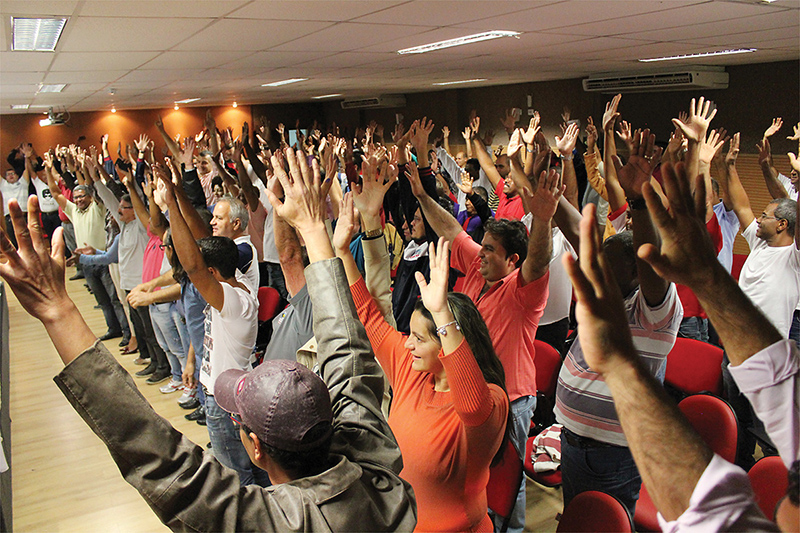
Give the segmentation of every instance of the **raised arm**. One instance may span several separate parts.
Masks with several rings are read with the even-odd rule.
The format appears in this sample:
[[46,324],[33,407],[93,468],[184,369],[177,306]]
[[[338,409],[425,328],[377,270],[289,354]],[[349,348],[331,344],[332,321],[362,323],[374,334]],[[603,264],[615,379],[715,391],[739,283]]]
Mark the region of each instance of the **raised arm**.
[[[645,184],[649,184],[654,167],[661,160],[661,148],[655,146],[655,135],[651,135],[648,129],[633,137],[632,151],[627,163],[623,167],[618,157],[613,158],[619,181],[629,201],[632,219],[634,247],[638,250],[641,246],[648,244],[658,246],[659,238],[644,202],[642,189]],[[637,257],[636,262],[640,289],[649,306],[654,307],[663,302],[669,287],[669,282],[657,275],[650,265]]]
[[564,195],[574,206],[578,207],[578,187],[573,158],[573,153],[576,143],[579,131],[577,124],[573,122],[568,125],[562,137],[555,136],[556,145],[561,155],[561,159],[563,166],[562,177],[562,181],[566,188]]
[[614,160],[616,156],[616,150],[614,128],[616,120],[620,115],[617,110],[621,98],[621,94],[617,94],[607,105],[603,116],[604,146],[604,163],[606,192],[609,205],[610,212],[614,212],[620,209],[626,203],[624,191],[620,185],[615,171]]
[[529,195],[529,202],[533,217],[528,242],[527,255],[521,267],[521,276],[520,285],[524,285],[540,278],[548,272],[552,254],[552,219],[556,211],[558,203],[564,192],[565,187],[560,184],[559,176],[554,168],[539,177],[536,192],[531,196],[529,189],[522,189],[521,194]]
[[705,138],[710,123],[716,114],[717,110],[712,104],[711,100],[706,100],[701,96],[697,102],[693,97],[690,102],[689,113],[685,121],[678,118],[673,118],[672,121],[675,126],[680,128],[687,141],[687,150],[685,158],[688,173],[693,176],[699,174],[700,154],[701,145]]
[[[795,172],[800,173],[800,161],[794,153],[790,152],[788,156],[792,167]],[[796,248],[800,249],[800,225],[795,222],[795,244]],[[799,220],[797,217],[800,213],[800,202],[795,202],[797,211],[796,212],[796,221]]]
[[482,140],[478,135],[480,124],[480,117],[475,117],[471,120],[470,129],[470,140],[472,144],[474,157],[478,159],[481,168],[491,183],[495,190],[502,179],[502,177],[494,166],[494,162],[488,152]]
[[[54,172],[51,172],[52,168],[52,161],[50,158],[49,153],[45,153],[45,173],[48,185],[52,195],[63,211],[67,208],[68,200],[62,193],[56,182],[56,177]],[[35,177],[32,164],[30,158],[26,156],[25,163],[26,167],[26,171],[30,176]]]
[[727,172],[722,175],[720,181],[720,188],[726,191],[732,208],[740,222],[740,226],[743,230],[749,226],[755,218],[751,206],[749,198],[739,178],[735,163],[739,148],[740,135],[738,132],[732,136],[729,152],[729,156],[725,160]]
[[406,176],[410,184],[412,192],[419,202],[421,209],[426,220],[436,234],[443,237],[448,241],[452,242],[458,234],[464,230],[453,215],[440,206],[432,197],[427,194],[420,180],[417,168],[413,163],[409,163],[406,167]]
[[773,199],[788,197],[788,193],[778,178],[778,172],[773,165],[770,143],[766,136],[756,145],[759,151],[758,161],[762,172],[767,189]]

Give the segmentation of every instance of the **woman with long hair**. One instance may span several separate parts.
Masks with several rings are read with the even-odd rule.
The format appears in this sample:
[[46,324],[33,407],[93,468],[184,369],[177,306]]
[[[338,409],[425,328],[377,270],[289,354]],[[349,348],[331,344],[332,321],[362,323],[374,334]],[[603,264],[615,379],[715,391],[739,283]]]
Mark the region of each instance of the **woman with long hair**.
[[464,295],[446,292],[449,269],[449,244],[440,238],[438,246],[430,245],[430,282],[417,273],[421,296],[410,319],[410,335],[401,334],[388,324],[369,293],[349,250],[354,215],[352,196],[345,196],[334,236],[335,253],[343,260],[359,317],[364,324],[377,359],[385,371],[393,389],[393,398],[388,421],[403,455],[402,477],[414,487],[418,508],[417,531],[492,531],[492,523],[487,514],[486,486],[489,478],[489,469],[508,432],[509,401],[505,390],[503,368],[493,349],[487,327],[473,302]]

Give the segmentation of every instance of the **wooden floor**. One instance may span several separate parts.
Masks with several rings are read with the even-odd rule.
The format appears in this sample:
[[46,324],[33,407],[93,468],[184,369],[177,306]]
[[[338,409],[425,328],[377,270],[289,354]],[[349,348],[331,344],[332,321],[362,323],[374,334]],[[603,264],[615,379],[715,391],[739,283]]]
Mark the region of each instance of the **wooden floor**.
[[[136,491],[124,481],[103,444],[89,429],[63,397],[52,379],[63,367],[42,325],[26,314],[9,290],[10,336],[10,413],[12,422],[13,526],[17,532],[146,532],[166,530]],[[175,403],[180,393],[165,395],[159,392],[160,385],[147,385],[143,378],[135,378],[142,392],[160,414],[192,440],[204,447],[208,441],[206,428],[184,419],[186,412]],[[529,480],[526,531],[556,531],[555,515],[562,507],[560,489],[543,489]],[[106,332],[102,312],[93,308],[95,301],[79,281],[67,282],[68,290],[96,335]],[[120,355],[117,360],[131,373],[142,368],[133,365],[134,355]],[[106,343],[112,353],[119,353],[118,338]]]

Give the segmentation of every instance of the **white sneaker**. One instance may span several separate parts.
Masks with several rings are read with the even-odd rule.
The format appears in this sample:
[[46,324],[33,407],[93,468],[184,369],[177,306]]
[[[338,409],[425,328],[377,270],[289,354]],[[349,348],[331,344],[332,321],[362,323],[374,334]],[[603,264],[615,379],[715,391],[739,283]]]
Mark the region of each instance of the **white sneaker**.
[[189,389],[183,386],[183,393],[177,401],[177,403],[181,405],[190,403],[192,400],[196,399],[196,395],[197,393],[196,388]]
[[181,381],[170,380],[168,384],[164,386],[159,389],[161,393],[167,394],[175,392],[182,389],[183,386]]

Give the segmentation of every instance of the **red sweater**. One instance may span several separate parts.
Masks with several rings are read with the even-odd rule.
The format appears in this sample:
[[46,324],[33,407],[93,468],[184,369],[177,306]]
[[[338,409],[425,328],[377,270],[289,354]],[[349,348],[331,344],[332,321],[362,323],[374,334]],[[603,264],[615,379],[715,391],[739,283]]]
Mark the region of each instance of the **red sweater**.
[[404,466],[400,476],[414,487],[418,509],[417,531],[492,531],[492,524],[487,515],[486,487],[489,477],[489,466],[502,441],[509,408],[507,396],[499,386],[486,383],[468,344],[464,340],[454,353],[439,356],[448,378],[450,392],[435,392],[433,374],[411,370],[412,356],[404,346],[406,337],[392,328],[383,318],[362,279],[350,287],[360,320],[364,323],[371,345],[393,388],[393,400],[388,421],[402,453]]

